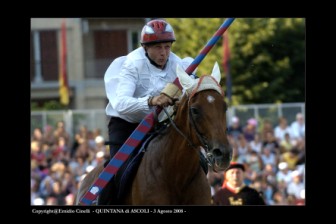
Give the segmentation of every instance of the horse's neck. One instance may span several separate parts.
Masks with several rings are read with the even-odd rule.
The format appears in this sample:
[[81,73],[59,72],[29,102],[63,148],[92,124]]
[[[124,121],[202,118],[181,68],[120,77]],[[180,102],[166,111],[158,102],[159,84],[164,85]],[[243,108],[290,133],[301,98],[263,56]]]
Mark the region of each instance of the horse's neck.
[[193,144],[190,137],[183,129],[179,130],[186,136],[182,136],[182,134],[177,132],[175,128],[171,125],[165,136],[163,136],[162,141],[162,148],[165,155],[174,155],[169,157],[175,157],[183,160],[186,158],[192,158],[193,155],[198,156],[198,153],[199,149],[193,145]]
[[[194,147],[195,140],[192,135],[192,128],[190,127],[190,123],[188,119],[188,111],[187,98],[182,99],[174,121],[174,125],[172,124],[168,127],[167,132],[161,136],[161,140],[158,142],[160,150],[161,157],[168,161],[164,164],[169,164],[168,168],[176,171],[177,167],[180,170],[184,170],[192,172],[194,170],[199,168],[199,147]],[[177,127],[181,133],[176,130]]]
[[197,173],[200,166],[199,161],[199,149],[191,147],[186,139],[179,134],[174,128],[175,127],[170,126],[166,133],[158,143],[157,148],[160,152],[158,157],[161,161],[160,163],[164,164],[163,171],[166,175],[170,176],[172,175],[171,179],[175,179],[177,184],[184,184],[189,181],[192,176]]

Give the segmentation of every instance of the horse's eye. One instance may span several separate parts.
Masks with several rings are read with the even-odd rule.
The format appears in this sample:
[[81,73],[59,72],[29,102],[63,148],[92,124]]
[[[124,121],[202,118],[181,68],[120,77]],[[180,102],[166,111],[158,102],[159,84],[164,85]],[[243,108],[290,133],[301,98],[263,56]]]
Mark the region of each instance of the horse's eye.
[[193,116],[198,116],[199,114],[199,110],[197,108],[193,107],[191,107],[191,112]]

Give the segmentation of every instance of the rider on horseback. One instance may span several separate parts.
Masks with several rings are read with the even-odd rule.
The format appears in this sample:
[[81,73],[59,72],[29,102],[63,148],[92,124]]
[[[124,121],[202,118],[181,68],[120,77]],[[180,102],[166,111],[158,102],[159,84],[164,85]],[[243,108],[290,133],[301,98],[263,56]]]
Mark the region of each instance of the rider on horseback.
[[125,56],[120,57],[114,60],[106,72],[104,78],[107,97],[109,101],[106,108],[106,114],[111,117],[108,126],[110,153],[111,159],[115,155],[123,144],[136,128],[145,116],[153,111],[155,106],[160,106],[165,107],[174,104],[181,92],[177,86],[172,83],[176,77],[176,68],[177,64],[183,67],[183,61],[171,51],[172,44],[176,39],[173,29],[170,24],[160,19],[156,19],[148,22],[143,28],[141,35],[141,46]]

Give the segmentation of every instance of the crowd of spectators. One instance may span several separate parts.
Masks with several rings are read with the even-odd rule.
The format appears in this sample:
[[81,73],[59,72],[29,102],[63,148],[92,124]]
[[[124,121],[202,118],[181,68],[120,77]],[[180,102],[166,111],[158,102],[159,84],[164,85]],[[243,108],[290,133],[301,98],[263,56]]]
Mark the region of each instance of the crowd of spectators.
[[[303,115],[298,113],[294,122],[288,125],[286,118],[280,117],[277,125],[273,127],[272,123],[266,119],[259,126],[256,119],[250,118],[245,125],[240,124],[239,117],[233,117],[228,128],[229,138],[230,143],[233,148],[233,161],[244,164],[246,170],[244,183],[262,193],[262,194],[267,205],[305,205],[305,124]],[[208,176],[213,196],[222,186],[223,180],[223,172],[217,172],[209,171]]]
[[70,139],[70,135],[66,132],[63,121],[59,121],[55,129],[51,126],[46,126],[43,131],[39,128],[35,128],[32,134],[31,141],[31,205],[73,205],[74,200],[80,180],[99,163],[105,161],[109,156],[108,150],[104,144],[104,138],[99,130],[90,131],[84,126],[74,135],[74,139]]
[[[305,203],[305,125],[303,115],[297,114],[296,121],[288,126],[286,118],[279,118],[279,123],[273,128],[272,123],[265,119],[259,126],[257,120],[253,118],[249,119],[245,125],[240,124],[239,117],[233,117],[230,122],[228,139],[233,148],[233,160],[244,164],[246,171],[245,184],[261,192],[267,205],[301,205]],[[99,163],[109,159],[108,147],[104,145],[105,140],[99,129],[89,130],[83,125],[72,139],[65,129],[64,121],[59,121],[54,128],[48,125],[43,128],[34,128],[31,138],[31,205],[73,205],[75,196],[80,182],[84,177],[88,173]],[[223,181],[223,172],[214,172],[209,169],[208,178],[213,194],[221,188]]]

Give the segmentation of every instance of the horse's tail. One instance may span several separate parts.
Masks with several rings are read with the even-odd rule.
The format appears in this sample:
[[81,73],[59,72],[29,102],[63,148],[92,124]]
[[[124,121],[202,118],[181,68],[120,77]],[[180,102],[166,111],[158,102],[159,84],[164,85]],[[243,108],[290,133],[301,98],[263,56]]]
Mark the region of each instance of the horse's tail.
[[104,164],[102,163],[101,163],[96,167],[84,177],[84,178],[79,184],[78,190],[76,195],[75,196],[75,201],[74,199],[75,205],[79,205],[80,200],[85,194],[89,189],[96,179],[97,179],[104,168]]

